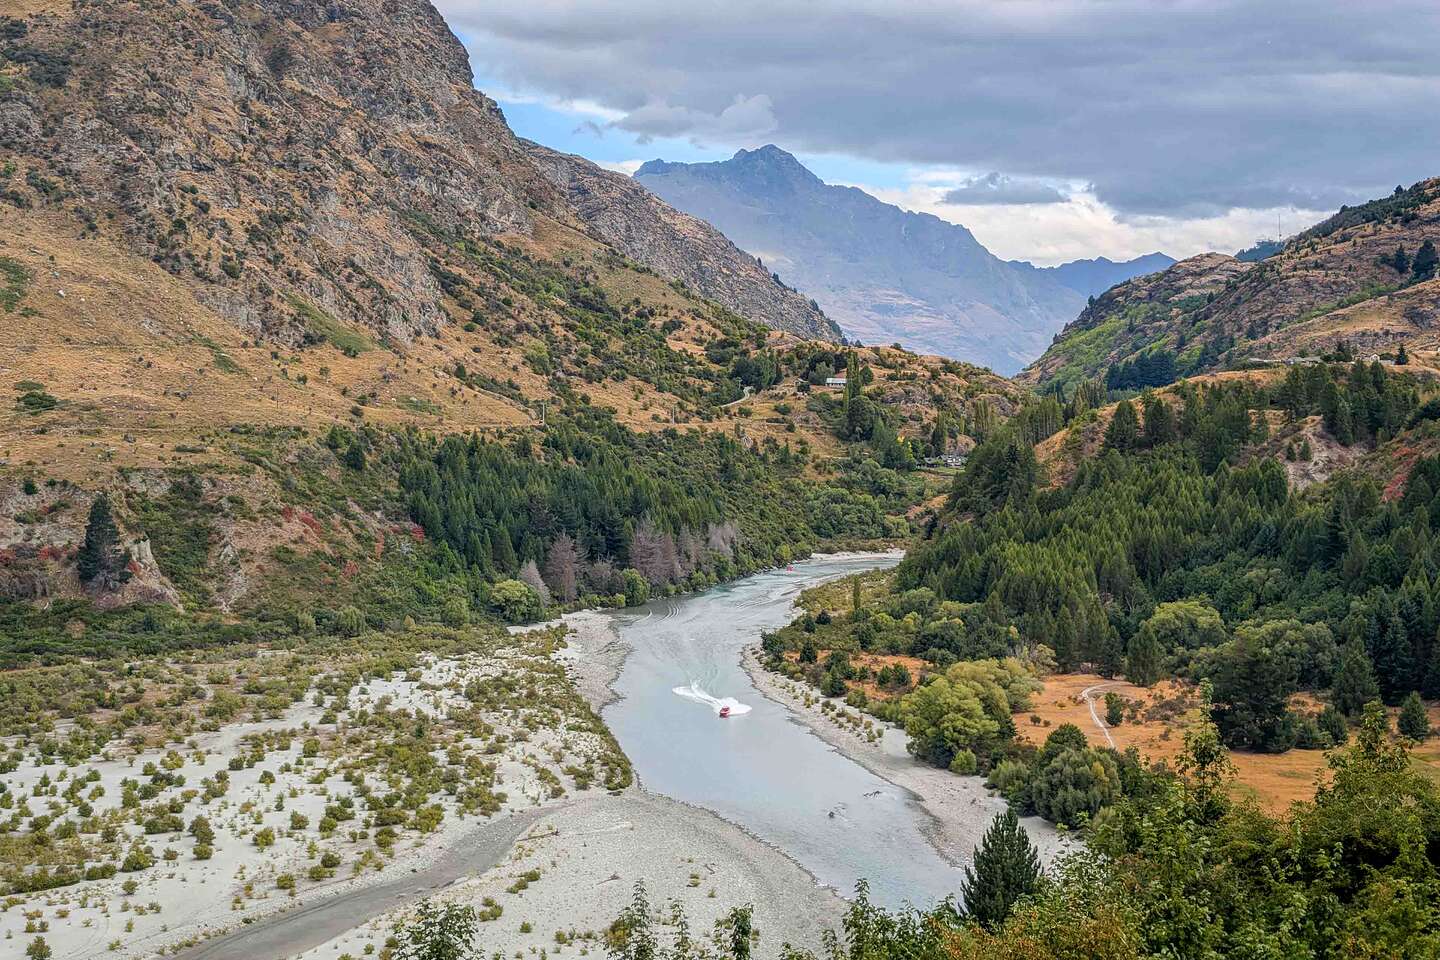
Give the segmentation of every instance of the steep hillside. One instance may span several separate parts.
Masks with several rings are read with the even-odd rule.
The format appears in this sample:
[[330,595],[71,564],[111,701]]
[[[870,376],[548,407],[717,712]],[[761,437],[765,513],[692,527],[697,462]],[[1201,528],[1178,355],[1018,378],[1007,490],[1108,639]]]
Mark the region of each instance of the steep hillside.
[[775,328],[826,339],[839,340],[842,331],[810,301],[785,285],[706,222],[672,208],[630,178],[599,167],[580,157],[560,153],[529,141],[521,142],[542,173],[564,193],[580,220],[598,238],[665,277],[678,280],[740,314],[760,320]]
[[1412,348],[1440,345],[1440,335],[1433,329],[1440,312],[1440,285],[1435,279],[1434,244],[1440,241],[1440,180],[1431,179],[1362,206],[1345,209],[1287,241],[1282,249],[1257,262],[1211,254],[1186,260],[1156,275],[1138,278],[1104,293],[1061,332],[1047,352],[1021,374],[1021,380],[1045,388],[1068,389],[1081,379],[1104,376],[1111,387],[1133,388],[1170,382],[1173,378],[1239,365],[1252,360],[1275,361],[1340,351],[1393,352],[1404,342]]
[[1104,375],[1111,366],[1137,354],[1158,342],[1178,339],[1196,309],[1224,291],[1232,280],[1250,268],[1247,264],[1222,254],[1206,254],[1184,260],[1160,272],[1139,277],[1111,288],[1089,304],[1076,320],[1066,326],[1048,350],[1017,377],[1020,381],[1048,389],[1057,385],[1067,390],[1082,380]]
[[1086,297],[1047,272],[998,260],[963,227],[889,205],[855,188],[827,185],[786,152],[772,145],[717,163],[690,164],[649,161],[635,173],[638,181],[672,205],[709,221],[789,283],[815,298],[849,335],[866,343],[898,342],[910,349],[964,359],[1009,375],[1040,353],[1054,332],[1083,308]]
[[[40,3],[25,19],[7,19],[2,41],[7,82],[0,118],[0,143],[8,152],[5,193],[12,202],[68,208],[84,221],[83,233],[118,231],[131,249],[175,275],[198,278],[197,297],[250,335],[295,345],[322,337],[307,303],[383,342],[408,342],[447,326],[444,276],[435,271],[435,235],[532,237],[547,222],[583,227],[582,216],[510,131],[496,105],[474,89],[466,52],[428,1],[291,3],[268,1],[246,4]],[[735,269],[741,257],[713,230],[690,221],[660,242],[628,245],[636,259],[673,278],[760,322],[810,336],[831,332],[819,313],[757,269]],[[682,262],[706,263],[712,255],[724,258],[708,274]],[[652,226],[678,214],[650,210]]]
[[[470,88],[463,50],[425,2],[70,7],[40,2],[4,23],[4,92],[0,92],[0,366],[8,399],[0,408],[0,614],[30,633],[32,650],[54,649],[67,618],[110,636],[131,604],[184,609],[183,631],[210,638],[230,617],[267,618],[352,603],[374,619],[437,616],[452,593],[481,612],[515,618],[489,591],[528,571],[538,598],[537,568],[575,551],[574,592],[613,602],[625,567],[645,568],[646,589],[673,590],[740,573],[819,545],[887,541],[908,532],[907,512],[934,493],[915,462],[929,450],[965,449],[1022,403],[1022,391],[984,370],[886,349],[843,351],[808,335],[828,330],[824,316],[700,221],[670,209],[629,180],[515,139],[492,104]],[[108,496],[123,575],[85,576],[78,561],[100,493]],[[853,360],[867,381],[851,403],[822,385]],[[666,545],[673,563],[656,561],[645,545]]]

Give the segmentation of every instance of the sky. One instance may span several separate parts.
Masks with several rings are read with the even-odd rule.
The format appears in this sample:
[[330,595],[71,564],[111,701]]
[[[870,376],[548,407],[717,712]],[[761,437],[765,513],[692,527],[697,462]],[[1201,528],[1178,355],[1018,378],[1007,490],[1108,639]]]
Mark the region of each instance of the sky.
[[628,173],[646,159],[701,162],[771,142],[791,152],[827,182],[857,186],[887,201],[965,225],[995,253],[1044,265],[1087,256],[1126,258],[1157,250],[1181,257],[1213,249],[1231,253],[1261,238],[1295,232],[1344,204],[1362,202],[1440,172],[1440,2],[1430,0],[682,0],[438,0],[437,4],[470,52],[478,87],[499,102],[516,133]]

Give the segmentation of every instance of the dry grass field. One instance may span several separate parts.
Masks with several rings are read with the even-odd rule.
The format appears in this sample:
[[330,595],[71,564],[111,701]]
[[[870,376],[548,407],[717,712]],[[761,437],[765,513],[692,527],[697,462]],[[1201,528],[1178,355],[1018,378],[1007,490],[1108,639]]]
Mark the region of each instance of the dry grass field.
[[[1073,723],[1085,732],[1093,746],[1113,746],[1122,750],[1132,746],[1151,761],[1173,762],[1183,748],[1185,731],[1198,715],[1198,697],[1194,687],[1166,680],[1149,689],[1091,674],[1064,674],[1045,678],[1043,691],[1032,697],[1033,709],[1015,717],[1019,735],[1039,745],[1061,723]],[[1235,794],[1250,797],[1272,812],[1283,812],[1294,802],[1309,799],[1327,770],[1325,751],[1295,749],[1279,755],[1232,751],[1231,759],[1235,767]],[[1085,697],[1087,690],[1095,702],[1095,714],[1103,721],[1105,710],[1104,697],[1107,692],[1115,692],[1127,701],[1125,721],[1118,726],[1103,729],[1095,723]],[[1413,750],[1414,759],[1431,776],[1440,781],[1440,738],[1433,737]],[[1291,701],[1295,709],[1317,713],[1320,704],[1302,694]],[[1431,724],[1440,728],[1440,704],[1430,704]]]

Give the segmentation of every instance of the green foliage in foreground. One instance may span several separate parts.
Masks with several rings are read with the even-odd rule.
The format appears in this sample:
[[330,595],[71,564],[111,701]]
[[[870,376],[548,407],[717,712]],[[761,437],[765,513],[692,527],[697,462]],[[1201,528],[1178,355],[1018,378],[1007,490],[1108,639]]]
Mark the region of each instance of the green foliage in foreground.
[[[1158,796],[1121,802],[1096,830],[1089,850],[1064,859],[993,923],[988,903],[1016,886],[1011,872],[977,874],[970,915],[950,900],[924,911],[888,912],[870,903],[863,882],[841,925],[815,953],[785,945],[778,953],[785,960],[1154,960],[1242,958],[1324,960],[1436,957],[1440,950],[1440,790],[1413,770],[1403,744],[1390,741],[1383,712],[1376,703],[1368,709],[1355,745],[1331,756],[1333,780],[1283,821],[1227,799],[1228,758],[1210,726],[1192,733],[1180,763],[1185,776],[1169,782]],[[651,938],[647,957],[682,959],[677,946]]]
[[1034,893],[1039,887],[1041,872],[1038,854],[1013,810],[1008,809],[993,820],[975,853],[973,865],[965,867],[965,878],[960,893],[968,917],[981,926],[992,930],[1000,926],[1009,915],[1015,903],[1024,897]]

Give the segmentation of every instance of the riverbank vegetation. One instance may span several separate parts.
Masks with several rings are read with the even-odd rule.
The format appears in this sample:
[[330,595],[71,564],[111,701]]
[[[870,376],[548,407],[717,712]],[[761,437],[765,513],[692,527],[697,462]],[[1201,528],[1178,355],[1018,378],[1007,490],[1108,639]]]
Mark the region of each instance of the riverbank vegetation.
[[[1124,677],[1144,688],[1167,678],[1207,690],[1207,711],[1228,747],[1264,753],[1342,745],[1367,702],[1408,703],[1406,735],[1421,741],[1431,733],[1422,697],[1440,698],[1439,554],[1434,548],[1435,490],[1440,483],[1433,402],[1422,403],[1415,383],[1375,365],[1296,367],[1283,377],[1182,385],[1097,412],[1083,390],[1067,406],[1047,399],[1024,409],[979,445],[954,483],[947,507],[893,572],[812,593],[799,620],[764,639],[770,666],[905,728],[916,756],[961,773],[981,773],[1020,810],[1072,826],[1084,825],[1122,798],[1151,796],[1174,771],[1164,760],[1095,743],[1073,724],[1018,739],[1014,716],[1027,711],[1035,680],[1054,670]],[[1302,426],[1353,450],[1354,468],[1301,489],[1291,483],[1284,456],[1300,449]],[[1064,464],[1098,432],[1098,447],[1052,484],[1037,449]]]
[[[1330,755],[1331,780],[1284,818],[1268,817],[1252,805],[1229,800],[1227,753],[1213,724],[1192,730],[1176,777],[1161,782],[1154,793],[1120,800],[1092,833],[1087,850],[1067,857],[1038,879],[1027,868],[1026,844],[1001,825],[988,834],[971,877],[969,902],[948,900],[925,910],[891,912],[871,904],[862,883],[838,931],[817,953],[784,945],[778,955],[791,960],[913,960],[919,956],[963,960],[1128,960],[1183,957],[1366,958],[1431,956],[1440,950],[1440,870],[1428,852],[1440,841],[1440,794],[1433,781],[1413,770],[1404,740],[1393,739],[1383,710],[1375,703],[1365,710],[1352,745]],[[668,940],[644,955],[682,958],[692,955]],[[621,941],[612,955],[636,959],[635,943]],[[726,955],[739,959],[752,955],[750,945]]]

